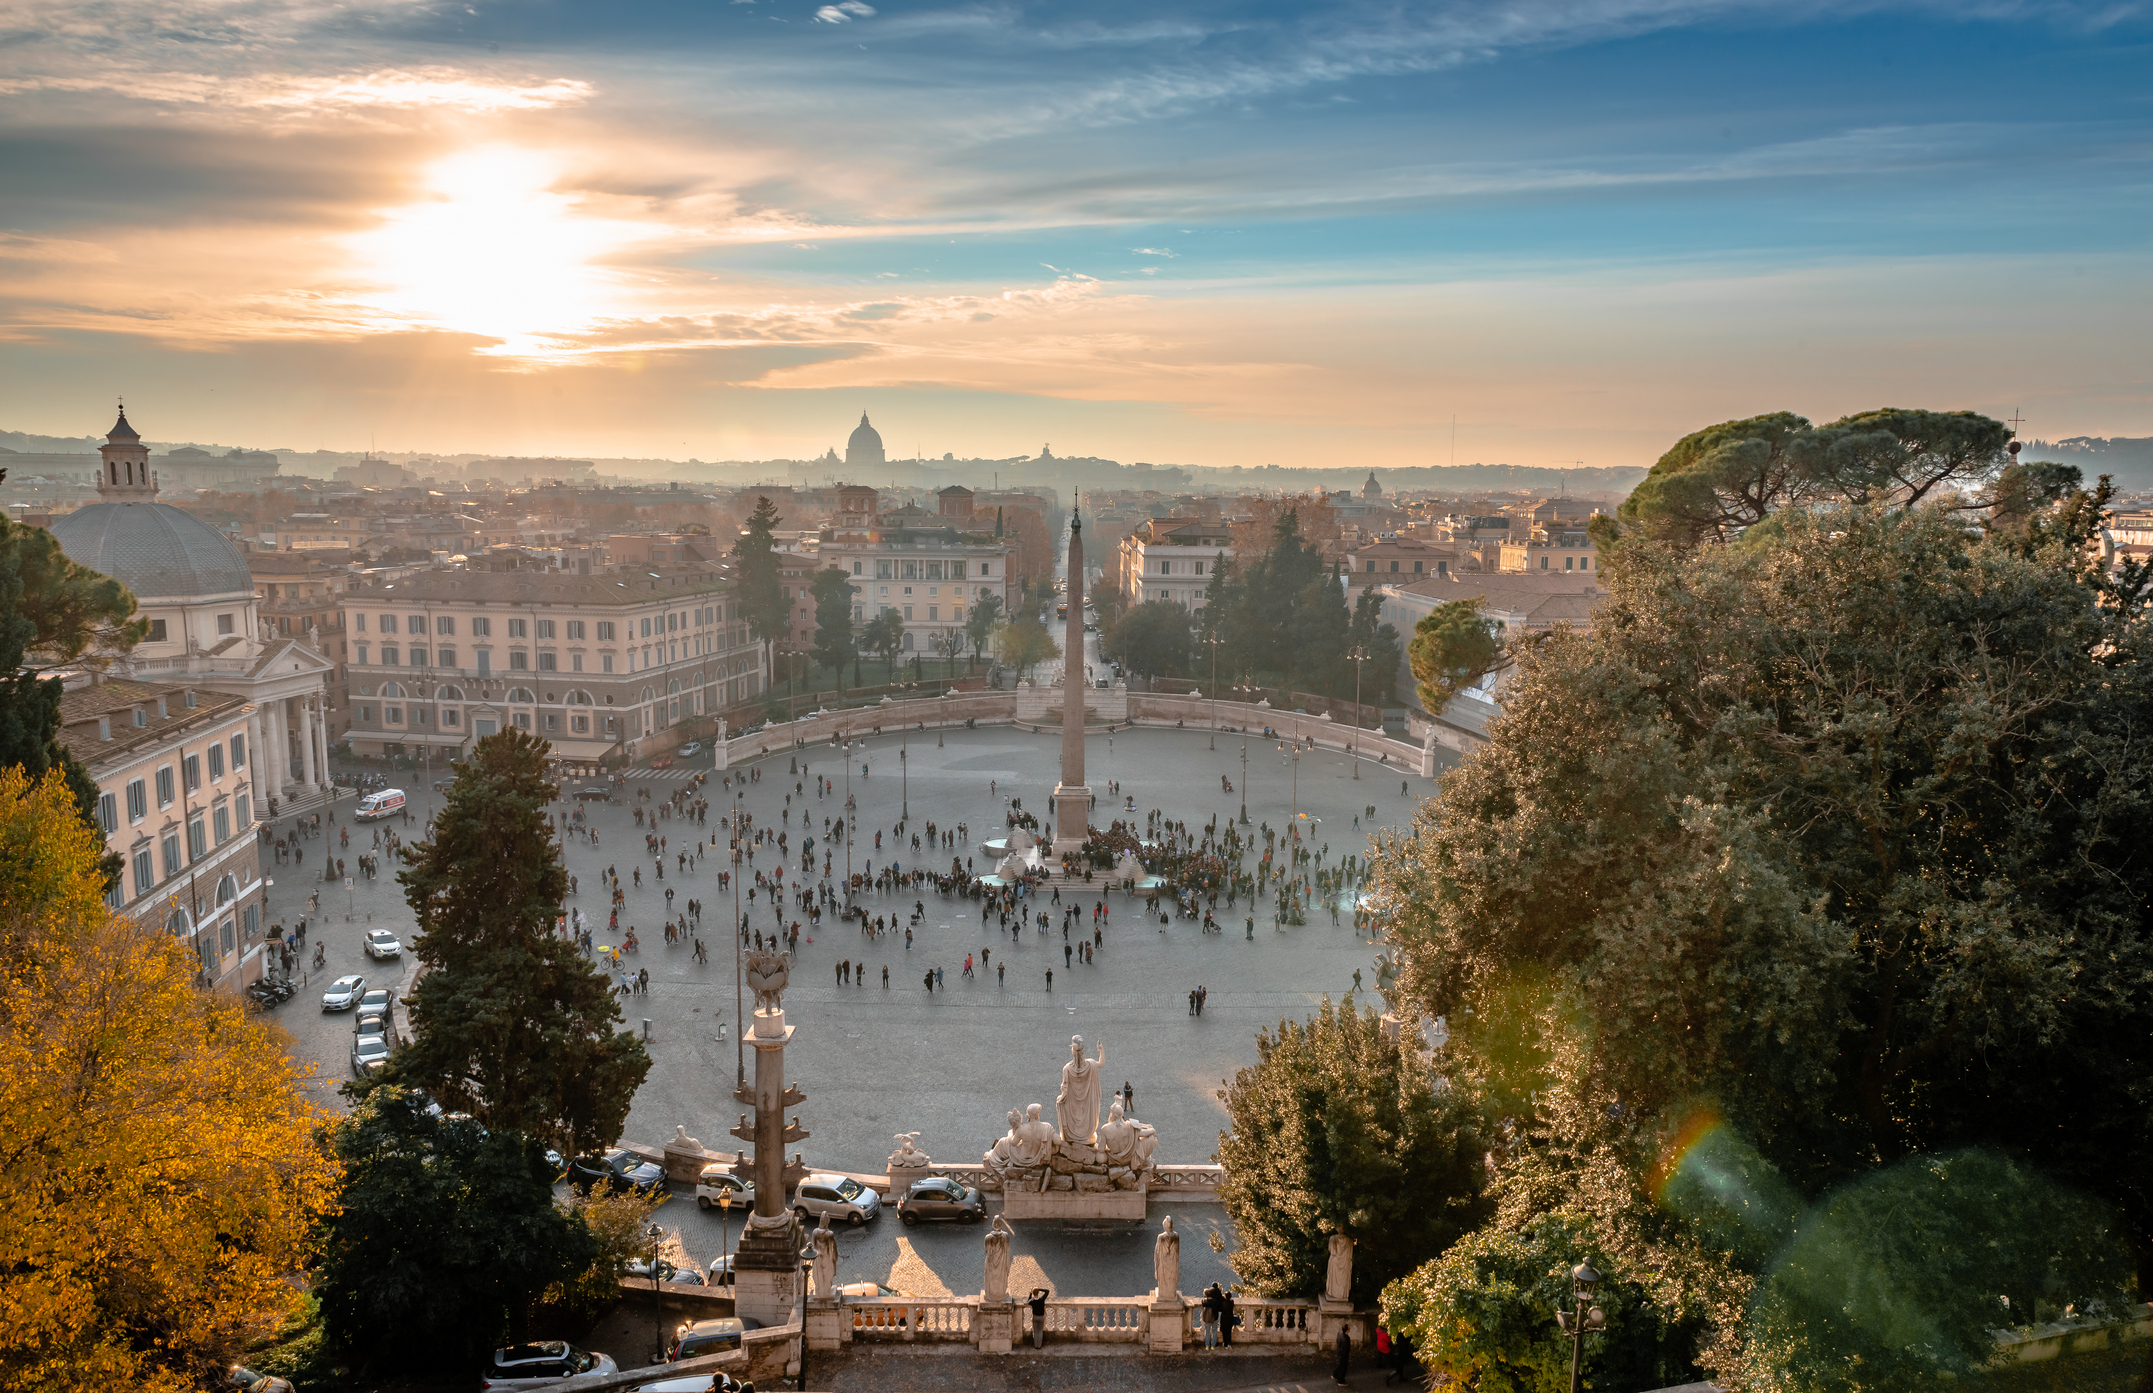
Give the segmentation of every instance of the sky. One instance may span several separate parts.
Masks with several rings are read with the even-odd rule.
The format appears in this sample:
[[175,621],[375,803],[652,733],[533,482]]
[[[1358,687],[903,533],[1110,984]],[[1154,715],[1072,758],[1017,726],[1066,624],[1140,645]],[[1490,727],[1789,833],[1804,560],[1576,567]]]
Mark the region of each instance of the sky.
[[2153,434],[2153,0],[1771,0],[1020,3],[1015,0],[451,0],[0,0],[0,428],[59,435],[102,433],[120,396],[146,437],[268,447],[754,459],[818,456],[870,412],[892,456],[1090,455],[1200,465],[1648,465],[1681,434],[1722,419],[1788,409],[1820,421],[1887,404],[2022,415],[2027,437]]

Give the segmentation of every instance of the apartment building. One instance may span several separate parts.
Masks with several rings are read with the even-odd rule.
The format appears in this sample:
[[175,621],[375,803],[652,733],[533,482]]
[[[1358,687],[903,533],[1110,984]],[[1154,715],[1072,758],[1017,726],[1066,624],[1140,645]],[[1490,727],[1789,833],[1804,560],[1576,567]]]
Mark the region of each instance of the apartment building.
[[60,741],[83,763],[99,790],[98,818],[110,850],[122,857],[122,876],[107,897],[112,908],[191,940],[205,984],[235,991],[259,978],[267,914],[257,821],[272,782],[256,782],[261,711],[243,697],[201,688],[112,679],[62,693]]
[[1580,522],[1572,525],[1535,526],[1528,535],[1503,541],[1499,548],[1498,570],[1511,573],[1555,571],[1597,573],[1596,548],[1584,525]]
[[1381,584],[1401,583],[1424,576],[1448,575],[1455,571],[1479,569],[1477,560],[1457,546],[1441,544],[1410,536],[1384,535],[1358,545],[1350,551],[1347,572],[1354,586],[1362,589]]
[[1172,518],[1142,522],[1123,538],[1115,554],[1113,574],[1127,607],[1159,599],[1198,611],[1204,607],[1206,591],[1221,560],[1230,565],[1234,556],[1230,524],[1218,519]]
[[[1016,601],[1012,542],[964,529],[981,519],[916,512],[902,515],[918,519],[909,523],[873,512],[873,491],[846,485],[840,489],[839,525],[820,541],[815,558],[791,583],[811,582],[814,571],[834,566],[852,577],[856,625],[895,611],[905,621],[900,652],[934,654],[936,641],[963,627],[973,607],[988,595],[998,596],[1006,612]],[[795,615],[804,609],[811,629],[813,600],[794,600]]]
[[542,736],[566,759],[630,756],[676,725],[746,703],[769,689],[767,658],[738,612],[731,579],[705,566],[582,575],[543,570],[504,571],[434,570],[344,595],[352,748],[360,754],[457,753],[478,739],[511,726]]

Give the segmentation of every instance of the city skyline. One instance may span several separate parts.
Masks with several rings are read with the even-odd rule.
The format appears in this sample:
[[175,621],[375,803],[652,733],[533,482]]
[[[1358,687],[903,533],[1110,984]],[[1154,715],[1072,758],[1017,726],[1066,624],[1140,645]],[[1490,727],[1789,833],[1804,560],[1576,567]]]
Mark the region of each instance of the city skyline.
[[711,7],[300,6],[124,0],[85,24],[77,7],[24,6],[0,78],[10,196],[0,266],[0,427],[76,437],[123,392],[169,438],[314,448],[717,459],[815,458],[868,410],[897,459],[1066,453],[1205,466],[1646,465],[1685,431],[1727,417],[1788,408],[1820,420],[1889,403],[2019,413],[2037,436],[2153,434],[2143,324],[2146,113],[2132,83],[2152,29],[2142,8],[1578,4],[1498,7],[821,5],[765,0]]

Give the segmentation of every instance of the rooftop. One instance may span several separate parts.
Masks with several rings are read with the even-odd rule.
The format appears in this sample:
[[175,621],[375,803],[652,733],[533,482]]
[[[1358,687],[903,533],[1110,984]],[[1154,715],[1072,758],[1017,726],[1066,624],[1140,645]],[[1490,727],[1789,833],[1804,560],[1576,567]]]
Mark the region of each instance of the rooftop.
[[[124,679],[110,680],[64,692],[61,699],[62,742],[87,765],[95,767],[120,757],[168,742],[188,730],[224,721],[246,705],[245,698],[205,689],[153,684]],[[102,739],[96,723],[101,716],[112,716],[112,740]],[[147,725],[135,727],[131,713],[138,707],[147,710]],[[156,703],[160,697],[166,700],[167,715],[159,717]],[[187,708],[186,693],[191,689],[197,705]]]
[[350,589],[345,596],[349,603],[414,601],[443,603],[494,604],[638,605],[667,600],[708,596],[730,588],[730,576],[713,570],[672,568],[654,575],[646,570],[584,575],[532,570],[501,572],[432,570],[414,573],[382,585]]

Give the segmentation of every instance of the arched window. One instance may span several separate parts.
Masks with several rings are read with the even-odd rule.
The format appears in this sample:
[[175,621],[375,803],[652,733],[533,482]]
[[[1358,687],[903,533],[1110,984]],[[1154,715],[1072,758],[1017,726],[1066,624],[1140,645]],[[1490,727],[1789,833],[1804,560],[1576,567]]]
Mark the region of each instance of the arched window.
[[565,704],[573,706],[578,705],[588,706],[595,704],[592,695],[586,690],[578,689],[570,691],[567,695]]
[[903,634],[901,647],[901,651],[910,652],[915,650],[914,635],[908,631]]
[[641,701],[648,702],[655,700],[657,694],[653,687],[647,686],[643,689]]
[[435,694],[438,700],[451,701],[460,701],[464,699],[464,695],[459,686],[451,684],[438,687]]
[[176,908],[168,918],[168,929],[174,936],[188,934],[192,928],[191,919],[187,910],[183,908]]
[[681,683],[677,678],[669,682],[667,690],[669,695],[673,695],[679,693],[681,689]]
[[530,689],[519,687],[511,689],[508,695],[508,701],[530,704],[536,704],[536,696]]
[[216,892],[216,905],[220,907],[232,902],[237,896],[237,888],[235,876],[227,874],[219,881]]
[[403,694],[398,683],[391,682],[383,684],[379,694],[385,698],[401,698]]

